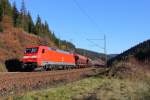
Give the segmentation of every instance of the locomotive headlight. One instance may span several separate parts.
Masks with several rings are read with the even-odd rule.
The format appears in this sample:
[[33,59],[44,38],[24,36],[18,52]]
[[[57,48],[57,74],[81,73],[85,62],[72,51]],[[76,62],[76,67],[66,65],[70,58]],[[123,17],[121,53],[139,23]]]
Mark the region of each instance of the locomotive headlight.
[[31,58],[37,58],[37,56],[31,56]]
[[24,59],[29,58],[29,56],[23,56]]
[[27,59],[28,58],[37,58],[37,56],[24,56],[23,58]]

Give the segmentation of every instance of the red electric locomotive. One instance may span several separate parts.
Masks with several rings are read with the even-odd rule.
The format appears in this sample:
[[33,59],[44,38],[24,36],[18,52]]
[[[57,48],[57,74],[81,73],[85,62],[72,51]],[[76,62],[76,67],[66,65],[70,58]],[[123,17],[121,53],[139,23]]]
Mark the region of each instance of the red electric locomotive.
[[57,49],[46,47],[48,46],[30,46],[32,47],[27,47],[24,53],[24,55],[22,59],[23,64],[23,68],[28,69],[34,70],[35,69],[39,69],[43,68],[44,70],[53,69],[62,69],[73,68],[77,68],[85,66],[85,67],[90,63],[88,58],[80,55],[78,54],[76,54],[72,53]]

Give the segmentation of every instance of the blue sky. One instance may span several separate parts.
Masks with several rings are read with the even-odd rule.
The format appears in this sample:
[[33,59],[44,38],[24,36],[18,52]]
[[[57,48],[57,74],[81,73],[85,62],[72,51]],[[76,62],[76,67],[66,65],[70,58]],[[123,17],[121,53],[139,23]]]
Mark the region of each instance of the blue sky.
[[[120,53],[137,44],[145,40],[150,39],[150,0],[76,0],[80,6],[88,15],[92,20],[92,21],[81,11],[74,1],[75,0],[25,0],[26,6],[26,7],[31,13],[34,19],[35,20],[38,14],[43,18],[41,19],[48,21],[51,30],[55,32],[55,33],[59,38],[67,40],[72,42],[77,46],[75,47],[83,48],[99,52],[103,52],[103,50],[98,47],[95,46],[86,39],[99,39],[103,38],[104,34],[106,34],[107,40],[107,53]],[[18,9],[19,7],[20,9],[21,1],[22,0],[10,0],[11,2],[16,1]],[[94,40],[96,41],[92,41],[97,44],[102,47],[103,47],[103,41]]]

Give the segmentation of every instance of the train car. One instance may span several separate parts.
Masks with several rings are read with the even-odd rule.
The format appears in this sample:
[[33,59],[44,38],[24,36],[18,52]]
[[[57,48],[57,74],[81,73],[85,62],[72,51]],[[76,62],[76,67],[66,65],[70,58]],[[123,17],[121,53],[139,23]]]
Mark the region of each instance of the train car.
[[90,62],[89,58],[86,57],[78,54],[74,54],[75,58],[75,60],[76,66],[80,68],[81,67],[87,67],[88,66]]
[[93,66],[93,60],[89,58],[88,59],[88,67],[91,66]]
[[62,69],[69,68],[74,68],[76,65],[75,61],[74,54],[69,52],[63,51],[58,49],[50,48],[46,46],[32,46],[34,47],[30,46],[32,47],[27,47],[24,53],[23,59],[22,60],[23,64],[23,68],[27,68],[32,70],[36,68],[36,69],[41,68],[45,69],[43,70],[53,69],[64,68]]

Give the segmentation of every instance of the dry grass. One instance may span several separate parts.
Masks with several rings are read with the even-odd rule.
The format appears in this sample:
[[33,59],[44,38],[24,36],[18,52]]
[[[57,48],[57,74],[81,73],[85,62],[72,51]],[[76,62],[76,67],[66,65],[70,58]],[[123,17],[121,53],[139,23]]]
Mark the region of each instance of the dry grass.
[[[102,86],[98,87],[93,93],[95,93],[95,97],[93,97],[99,100],[149,100],[150,98],[150,84],[149,84],[145,81],[146,82],[142,81],[132,81],[128,79],[123,80],[117,79],[109,79],[109,80],[107,79]],[[88,96],[89,97],[92,95]]]
[[0,72],[3,72],[7,71],[4,64],[0,63]]
[[14,100],[72,100],[70,99],[79,100],[120,100],[150,100],[150,78],[148,77],[147,77],[144,79],[143,80],[137,79],[132,80],[128,78],[126,79],[111,78],[103,77],[92,77],[90,78],[85,79],[75,82],[71,83],[66,85],[53,88],[46,90],[32,92],[19,96],[13,97]]

